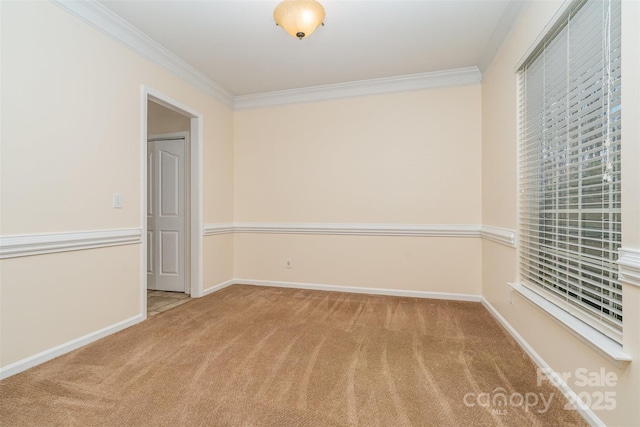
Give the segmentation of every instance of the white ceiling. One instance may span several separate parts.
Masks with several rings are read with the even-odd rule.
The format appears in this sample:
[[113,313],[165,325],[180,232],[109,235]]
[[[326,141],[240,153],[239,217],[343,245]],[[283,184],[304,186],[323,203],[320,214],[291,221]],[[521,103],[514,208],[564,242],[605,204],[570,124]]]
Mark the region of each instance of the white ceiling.
[[477,66],[481,69],[489,63],[523,7],[523,1],[491,0],[346,0],[338,1],[320,0],[326,11],[325,26],[318,29],[307,39],[297,40],[275,25],[272,15],[278,0],[210,0],[206,1],[166,0],[102,0],[102,4],[235,96],[269,92]]

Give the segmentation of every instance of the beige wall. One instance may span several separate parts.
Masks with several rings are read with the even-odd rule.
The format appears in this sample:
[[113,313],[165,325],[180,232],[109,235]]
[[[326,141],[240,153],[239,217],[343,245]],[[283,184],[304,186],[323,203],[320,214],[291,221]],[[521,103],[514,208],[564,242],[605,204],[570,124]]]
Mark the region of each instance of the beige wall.
[[[560,2],[532,2],[486,74],[482,84],[252,110],[234,113],[194,87],[139,56],[48,2],[0,2],[2,26],[1,235],[141,228],[140,191],[141,85],[146,85],[203,114],[203,215],[205,223],[253,222],[390,224],[482,224],[512,229],[517,228],[515,65],[559,7]],[[633,425],[640,417],[640,373],[636,361],[620,370],[516,294],[512,305],[506,283],[517,279],[517,250],[477,238],[257,234],[211,235],[204,238],[204,289],[235,278],[449,293],[482,294],[557,372],[604,368],[619,375],[616,412],[596,412],[609,425]],[[130,245],[3,260],[0,269],[0,360],[2,367],[137,315],[140,307],[140,245]],[[638,49],[640,2],[623,1],[623,70],[625,90],[623,125],[624,246],[640,248],[640,120],[638,79],[640,64]],[[637,360],[640,355],[640,288],[625,285],[625,350]],[[124,209],[111,209],[112,193],[123,193]],[[283,268],[287,257],[293,261],[292,269]]]
[[235,220],[239,222],[255,221],[278,222],[441,224],[479,224],[481,220],[481,141],[480,84],[468,86],[420,91],[243,111],[235,113]]
[[152,101],[147,101],[147,133],[149,136],[153,135],[186,131],[190,131],[190,118],[163,106]]
[[[513,303],[509,304],[509,288],[506,283],[518,280],[516,250],[487,240],[483,244],[482,270],[483,274],[482,294],[550,366],[558,372],[575,373],[576,369],[583,368],[596,373],[600,368],[616,373],[619,379],[617,386],[612,388],[594,387],[577,387],[572,379],[567,382],[576,392],[586,391],[590,395],[595,392],[614,391],[617,405],[616,411],[595,410],[596,415],[608,425],[636,425],[640,419],[640,370],[637,365],[640,349],[639,337],[640,333],[640,289],[629,284],[624,284],[624,350],[636,360],[623,368],[617,367],[590,347],[576,338],[547,315],[516,294]],[[517,133],[516,82],[515,67],[560,7],[560,2],[537,2],[531,2],[518,24],[483,77],[482,90],[483,134],[483,224],[512,229],[517,228]],[[638,249],[640,240],[640,216],[637,209],[640,204],[640,133],[637,119],[640,115],[640,92],[638,85],[640,51],[638,51],[640,12],[639,2],[623,1],[623,145],[623,214],[624,246]]]
[[[236,278],[259,281],[264,280],[294,283],[329,285],[411,291],[480,295],[481,259],[480,255],[481,245],[480,239],[474,238],[369,236],[292,235],[276,234],[239,234],[235,236],[236,254]],[[292,260],[292,268],[285,268],[286,259]]]
[[235,277],[234,272],[234,236],[231,234],[205,236],[203,244],[203,288],[205,292],[209,289],[228,281]]
[[123,246],[17,258],[2,260],[1,272],[2,286],[1,328],[2,346],[1,360],[3,366],[68,342],[138,315],[140,311],[140,283],[139,245]]
[[[235,218],[236,222],[444,224],[481,224],[481,140],[480,84],[465,86],[243,111],[235,113]],[[236,278],[441,292],[480,294],[480,239],[462,238],[241,234],[236,237]],[[294,259],[294,268],[284,269],[286,258]],[[465,269],[454,268],[463,259]]]
[[[233,215],[232,171],[233,155],[233,112],[201,91],[143,58],[49,2],[0,2],[2,41],[2,81],[1,234],[5,236],[41,233],[141,228],[141,160],[142,111],[141,86],[146,85],[203,114],[204,216],[205,222],[231,222]],[[2,260],[0,276],[1,362],[4,366],[139,314],[141,302],[140,244]],[[220,252],[233,253],[233,239],[205,239],[204,258]],[[218,270],[205,268],[204,284],[233,278],[231,262]],[[111,208],[113,193],[123,194],[123,209]]]

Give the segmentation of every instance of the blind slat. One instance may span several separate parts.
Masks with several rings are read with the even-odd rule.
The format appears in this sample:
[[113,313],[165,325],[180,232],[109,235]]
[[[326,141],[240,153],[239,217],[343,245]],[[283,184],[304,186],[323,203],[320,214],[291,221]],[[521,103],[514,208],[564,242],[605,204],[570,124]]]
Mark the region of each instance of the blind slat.
[[520,273],[524,283],[549,295],[550,300],[617,341],[621,342],[623,310],[621,286],[618,280],[617,259],[622,237],[621,210],[621,101],[620,0],[589,0],[576,2],[569,8],[566,19],[545,38],[519,71],[519,110],[518,114],[520,174]]

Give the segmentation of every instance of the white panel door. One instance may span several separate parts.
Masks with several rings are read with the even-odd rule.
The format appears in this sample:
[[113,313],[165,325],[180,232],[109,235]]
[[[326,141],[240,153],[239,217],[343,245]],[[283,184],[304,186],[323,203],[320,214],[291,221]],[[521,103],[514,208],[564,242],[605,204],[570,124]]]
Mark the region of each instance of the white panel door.
[[186,144],[184,139],[173,139],[169,140],[149,141],[148,160],[149,165],[148,212],[147,226],[148,232],[148,272],[147,285],[148,289],[185,292],[187,283],[186,252]]

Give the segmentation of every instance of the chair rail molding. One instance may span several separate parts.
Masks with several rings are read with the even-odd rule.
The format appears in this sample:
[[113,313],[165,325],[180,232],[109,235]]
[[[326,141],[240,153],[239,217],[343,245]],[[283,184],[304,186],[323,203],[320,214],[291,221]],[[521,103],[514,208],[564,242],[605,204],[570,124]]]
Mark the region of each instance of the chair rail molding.
[[508,229],[483,225],[481,229],[482,237],[495,242],[514,248],[517,246],[517,234],[515,230]]
[[619,267],[619,272],[620,278],[623,282],[640,287],[640,249],[623,248],[619,248],[619,257],[617,262]]
[[380,224],[326,223],[273,223],[251,222],[241,222],[237,223],[223,223],[205,224],[203,231],[205,235],[211,235],[229,233],[281,234],[333,235],[391,236],[430,237],[452,237],[475,238],[481,237],[481,226],[473,224]]
[[334,235],[394,236],[433,237],[449,237],[484,238],[513,248],[517,247],[517,231],[510,229],[474,224],[419,224],[367,223],[291,223],[269,222],[238,222],[236,223],[210,223],[204,225],[203,232],[204,236],[233,233],[286,234]]
[[203,227],[203,232],[204,236],[216,235],[233,233],[235,231],[235,227],[233,223],[213,223],[209,224],[205,224]]
[[0,259],[38,255],[45,254],[89,249],[134,244],[138,244],[142,242],[141,228],[129,228],[127,229],[119,229],[88,231],[81,231],[40,234],[10,235],[0,236]]

